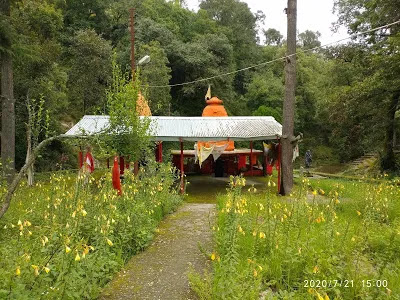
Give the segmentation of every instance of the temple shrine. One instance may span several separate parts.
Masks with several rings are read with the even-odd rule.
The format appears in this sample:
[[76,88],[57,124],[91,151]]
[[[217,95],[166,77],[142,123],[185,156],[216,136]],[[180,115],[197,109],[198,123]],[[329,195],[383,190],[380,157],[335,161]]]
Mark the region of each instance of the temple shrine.
[[[150,121],[149,135],[156,145],[155,150],[156,161],[163,162],[162,142],[179,142],[181,150],[171,150],[172,162],[180,172],[181,182],[181,191],[184,192],[184,174],[204,174],[219,177],[242,174],[246,176],[260,176],[272,173],[272,165],[274,161],[278,172],[278,191],[280,187],[280,138],[282,134],[282,125],[270,116],[228,116],[222,101],[216,97],[211,97],[210,88],[205,98],[206,104],[201,117],[169,116],[152,116],[146,101],[140,93],[137,100],[137,109],[139,118]],[[100,133],[109,126],[109,115],[85,115],[80,121],[64,134],[67,137],[75,137],[84,138]],[[114,165],[119,163],[119,171],[122,176],[125,168],[129,168],[129,162],[133,159],[121,157],[114,159]],[[266,148],[263,144],[264,151],[253,149],[253,141],[263,142],[268,141],[272,142]],[[234,142],[249,143],[249,148],[237,148]],[[193,144],[192,149],[184,150],[184,142]],[[134,173],[138,173],[138,162],[134,161]],[[80,153],[80,167],[82,167],[82,153]],[[109,167],[109,160],[106,166]]]
[[[261,176],[266,174],[265,160],[263,155],[263,151],[253,149],[253,143],[251,140],[249,149],[236,149],[234,141],[229,140],[217,141],[199,141],[194,144],[194,150],[183,150],[184,161],[183,166],[185,174],[203,174],[214,175],[218,177],[241,174],[255,176]],[[210,86],[206,96],[206,105],[202,113],[202,117],[208,117],[223,118],[228,117],[228,115],[222,101],[216,97],[211,97]],[[171,150],[173,164],[179,169],[181,164],[181,151],[177,150]]]

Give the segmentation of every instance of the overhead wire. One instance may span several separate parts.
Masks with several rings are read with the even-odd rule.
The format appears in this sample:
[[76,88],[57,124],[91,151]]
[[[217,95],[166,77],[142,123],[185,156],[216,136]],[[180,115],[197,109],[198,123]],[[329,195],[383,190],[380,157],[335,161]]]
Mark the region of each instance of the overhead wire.
[[[296,53],[288,55],[268,61],[229,72],[223,73],[205,78],[202,78],[186,82],[174,84],[162,85],[146,85],[147,88],[162,88],[182,86],[188,85],[200,82],[208,81],[217,78],[231,75],[251,69],[253,69],[280,61],[284,61],[293,56],[297,56],[300,52],[296,52]],[[351,39],[358,36],[363,35],[383,29],[388,28],[392,26],[400,23],[400,20],[394,22],[364,31],[363,32],[355,33],[345,38],[340,39],[332,42],[309,49],[303,50],[303,53],[307,52],[311,52],[317,50]]]

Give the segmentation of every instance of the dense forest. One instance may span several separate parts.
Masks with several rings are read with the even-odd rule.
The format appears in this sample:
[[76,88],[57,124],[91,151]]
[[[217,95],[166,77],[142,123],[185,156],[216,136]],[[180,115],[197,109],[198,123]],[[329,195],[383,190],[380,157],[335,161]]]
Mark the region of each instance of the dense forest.
[[[263,12],[252,13],[247,4],[237,0],[202,0],[198,12],[188,10],[183,1],[149,0],[95,0],[91,1],[26,0],[11,2],[10,16],[0,14],[0,53],[11,53],[13,63],[16,118],[16,164],[19,168],[25,159],[26,145],[27,99],[42,99],[50,114],[51,129],[63,133],[84,115],[105,113],[105,91],[111,80],[113,55],[125,71],[130,72],[130,51],[129,8],[135,7],[136,60],[150,54],[151,62],[139,68],[144,92],[154,115],[177,115],[200,116],[204,105],[204,96],[210,83],[213,94],[224,100],[229,115],[272,115],[280,122],[284,95],[284,66],[285,44],[282,33],[274,29],[260,30],[265,18]],[[348,43],[320,48],[319,33],[307,30],[298,34],[298,46],[295,130],[304,134],[301,152],[310,147],[317,159],[335,162],[348,161],[368,152],[380,152],[383,169],[394,169],[396,138],[399,132],[400,66],[400,25],[355,36]],[[337,25],[345,25],[350,33],[354,34],[397,21],[400,14],[399,0],[372,1],[368,0],[336,0],[334,8],[338,14]],[[69,152],[67,145],[56,142],[42,158],[41,168],[56,168],[56,163],[66,159],[61,153]],[[230,72],[258,64],[261,66],[185,86],[177,84]]]

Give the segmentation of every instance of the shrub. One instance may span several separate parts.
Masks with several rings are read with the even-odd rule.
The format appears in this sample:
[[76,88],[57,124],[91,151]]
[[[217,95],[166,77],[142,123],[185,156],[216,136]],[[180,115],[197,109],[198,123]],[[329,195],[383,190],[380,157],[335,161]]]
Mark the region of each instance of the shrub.
[[[326,191],[312,186],[309,180],[304,178],[295,193],[287,198],[278,197],[269,190],[264,197],[254,194],[246,197],[240,192],[245,180],[240,178],[231,178],[231,187],[226,196],[219,197],[217,222],[214,227],[215,249],[209,256],[213,263],[213,276],[209,275],[203,281],[199,275],[191,275],[191,281],[193,288],[202,299],[376,299],[386,298],[400,293],[399,271],[400,261],[398,254],[400,250],[399,223],[399,200],[400,192],[396,182],[392,181],[383,181],[377,184],[351,182],[344,184],[340,182],[332,182]],[[378,283],[382,286],[367,287],[368,282],[374,284]]]
[[38,182],[34,188],[22,187],[16,196],[15,201],[9,211],[0,221],[0,298],[21,299],[89,299],[97,297],[100,290],[129,257],[146,247],[152,237],[158,223],[163,216],[176,208],[182,200],[174,186],[174,170],[168,165],[151,163],[140,171],[140,179],[127,172],[125,176],[123,195],[118,197],[111,184],[111,174],[101,172],[89,177],[81,173],[77,178],[73,175],[52,175],[48,181]]

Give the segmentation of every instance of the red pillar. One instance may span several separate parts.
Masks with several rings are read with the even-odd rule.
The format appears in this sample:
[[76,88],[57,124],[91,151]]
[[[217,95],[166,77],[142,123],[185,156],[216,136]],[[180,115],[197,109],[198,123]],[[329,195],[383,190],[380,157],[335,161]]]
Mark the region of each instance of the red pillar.
[[253,156],[253,141],[250,141],[250,175],[253,176],[253,162],[252,164]]
[[160,142],[162,141],[158,142],[156,146],[155,153],[156,162],[160,162],[161,164],[162,160],[162,142]]
[[181,149],[180,156],[180,160],[181,182],[181,192],[183,195],[184,191],[184,163],[183,146],[183,142],[181,138],[180,143],[180,151]]
[[134,175],[137,175],[139,171],[139,166],[138,161],[135,161],[134,164]]
[[124,163],[124,156],[120,156],[120,162],[119,160],[120,166],[120,175],[124,175],[125,164]]
[[162,153],[163,155],[162,150],[162,140],[158,145],[159,155],[158,160],[161,164],[163,160]]

